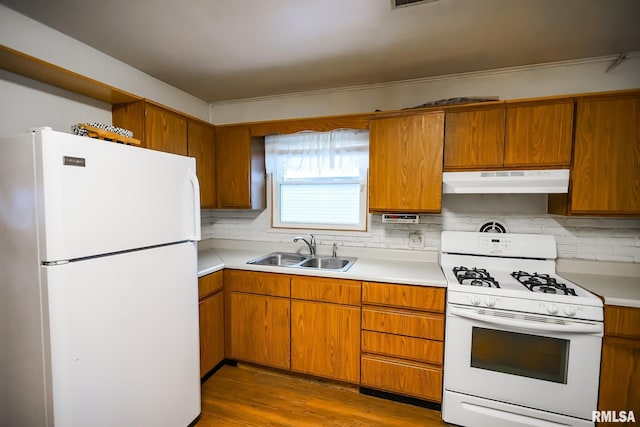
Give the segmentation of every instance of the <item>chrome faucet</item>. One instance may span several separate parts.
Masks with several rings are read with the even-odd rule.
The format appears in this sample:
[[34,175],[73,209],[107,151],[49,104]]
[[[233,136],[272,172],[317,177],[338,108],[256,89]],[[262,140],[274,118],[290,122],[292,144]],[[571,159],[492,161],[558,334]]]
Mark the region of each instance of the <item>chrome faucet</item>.
[[300,236],[294,238],[292,242],[297,242],[301,240],[308,246],[310,253],[311,256],[315,256],[316,252],[316,243],[315,238],[314,236],[310,234],[310,241],[308,241],[304,238]]

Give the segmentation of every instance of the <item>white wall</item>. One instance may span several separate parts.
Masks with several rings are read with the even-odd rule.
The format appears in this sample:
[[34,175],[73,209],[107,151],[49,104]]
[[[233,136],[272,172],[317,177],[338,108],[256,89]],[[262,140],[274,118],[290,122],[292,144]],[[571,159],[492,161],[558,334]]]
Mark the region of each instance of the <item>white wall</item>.
[[453,75],[384,84],[362,86],[214,103],[210,105],[212,123],[219,124],[344,114],[399,109],[416,106],[434,100],[468,96],[499,96],[502,100],[627,89],[640,88],[640,52],[629,53],[626,59],[609,73],[605,72],[616,58],[615,56],[569,61]]
[[[16,12],[0,4],[0,43],[15,50],[91,78],[141,97],[151,99],[162,104],[207,121],[209,117],[209,108],[206,102],[169,85],[68,36]],[[8,103],[3,93],[1,103]]]
[[[355,247],[405,249],[429,251],[440,251],[440,234],[441,230],[477,231],[479,226],[488,220],[499,220],[506,224],[509,233],[553,234],[556,238],[559,257],[563,258],[640,263],[640,219],[608,218],[580,218],[546,215],[546,195],[444,195],[442,213],[438,215],[422,215],[418,225],[401,225],[381,224],[381,215],[372,215],[368,233],[343,232],[345,233],[312,231],[320,244],[330,245],[335,241],[342,247]],[[202,222],[203,240],[209,238],[274,242],[291,242],[294,237],[310,230],[275,230],[270,228],[270,210],[262,211],[203,211]],[[409,247],[409,234],[414,232],[423,235],[424,247],[417,249]]]
[[89,122],[111,123],[111,105],[21,76],[0,69],[0,136],[12,135],[27,132],[30,128],[48,126],[59,131],[70,132],[73,124]]
[[[498,96],[502,99],[511,99],[640,88],[640,52],[635,52],[609,73],[605,72],[616,57],[606,57],[439,77],[380,85],[375,85],[224,102],[211,104],[211,121],[216,124],[343,114],[410,107],[439,99],[468,96]],[[566,258],[640,263],[640,219],[600,218],[577,218],[548,215],[546,195],[444,195],[442,213],[438,215],[423,215],[419,225],[396,225],[382,224],[380,215],[372,215],[369,233],[315,233],[321,244],[330,244],[335,240],[340,246],[409,249],[409,233],[416,232],[424,235],[424,248],[414,250],[438,251],[440,247],[440,231],[445,230],[475,231],[486,219],[501,219],[513,233],[551,234],[557,237],[559,257]],[[211,238],[281,242],[290,242],[294,236],[303,232],[275,230],[270,228],[270,210],[260,212],[245,212],[205,211],[203,215],[203,238]]]

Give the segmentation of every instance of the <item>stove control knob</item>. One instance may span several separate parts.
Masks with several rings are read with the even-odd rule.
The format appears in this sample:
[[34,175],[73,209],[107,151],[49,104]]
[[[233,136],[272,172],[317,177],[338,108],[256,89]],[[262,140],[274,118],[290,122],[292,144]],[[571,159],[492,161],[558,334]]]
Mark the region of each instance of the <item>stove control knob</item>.
[[568,306],[564,307],[564,312],[566,315],[571,317],[576,315],[576,308],[571,306]]
[[485,300],[485,305],[488,307],[494,307],[496,303],[495,299],[492,297],[487,297]]
[[547,305],[547,310],[550,314],[554,315],[559,313],[559,307],[555,304],[551,304]]
[[471,304],[475,306],[479,305],[481,301],[480,302],[480,298],[476,295],[472,295],[474,296],[471,296]]

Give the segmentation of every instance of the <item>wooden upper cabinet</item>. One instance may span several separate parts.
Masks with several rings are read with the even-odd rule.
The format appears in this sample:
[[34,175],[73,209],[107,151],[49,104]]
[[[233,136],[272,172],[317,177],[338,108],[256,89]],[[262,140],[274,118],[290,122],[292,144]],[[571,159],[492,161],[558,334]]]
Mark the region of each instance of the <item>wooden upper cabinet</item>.
[[520,105],[516,103],[507,105],[504,162],[506,168],[530,167],[534,168],[555,167],[569,167],[571,162],[571,149],[573,125],[573,99],[560,102],[524,104]]
[[441,205],[444,119],[444,112],[434,112],[414,115],[372,119],[370,123],[370,149],[369,194],[369,211],[374,212],[440,212]]
[[640,94],[629,96],[600,99],[582,99],[577,104],[576,129],[573,165],[570,190],[569,213],[635,215],[640,215]]
[[444,155],[444,169],[449,170],[482,168],[499,168],[503,165],[505,134],[505,121],[506,109],[503,105],[496,107],[474,109],[466,111],[451,111],[446,113],[445,124]]
[[541,168],[570,167],[571,157],[573,122],[573,99],[549,101],[532,101],[502,105],[480,106],[450,110],[446,112],[445,126],[444,171],[464,170]]
[[260,138],[252,138],[249,127],[242,125],[230,126],[216,127],[216,142],[215,146],[216,158],[217,194],[217,207],[231,209],[264,209],[266,205],[264,140]]
[[188,143],[188,156],[196,158],[196,171],[200,186],[200,194],[201,198],[200,202],[201,208],[216,208],[215,159],[215,128],[211,125],[189,120],[187,133]]
[[187,119],[183,116],[148,103],[145,108],[145,141],[146,147],[157,150],[186,156],[188,152],[187,145]]
[[127,104],[117,104],[112,106],[112,120],[114,125],[133,131],[134,137],[140,139],[143,147],[187,156],[187,118],[181,115],[144,100]]

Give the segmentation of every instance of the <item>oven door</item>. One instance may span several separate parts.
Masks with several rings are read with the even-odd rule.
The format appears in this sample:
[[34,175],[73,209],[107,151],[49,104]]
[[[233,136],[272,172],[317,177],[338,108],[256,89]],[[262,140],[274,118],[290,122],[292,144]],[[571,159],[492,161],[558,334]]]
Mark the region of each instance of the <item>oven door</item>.
[[597,409],[597,400],[602,332],[602,323],[537,315],[448,304],[447,312],[444,389],[450,391],[553,413],[580,418],[591,421],[593,411]]

